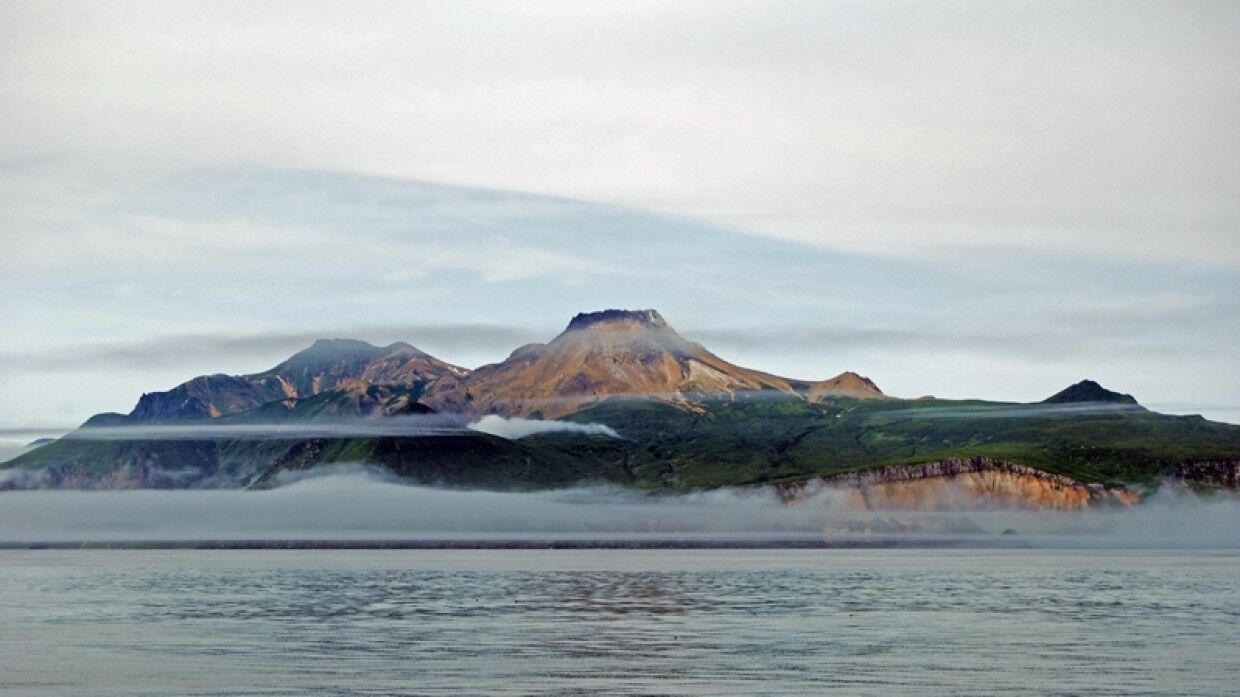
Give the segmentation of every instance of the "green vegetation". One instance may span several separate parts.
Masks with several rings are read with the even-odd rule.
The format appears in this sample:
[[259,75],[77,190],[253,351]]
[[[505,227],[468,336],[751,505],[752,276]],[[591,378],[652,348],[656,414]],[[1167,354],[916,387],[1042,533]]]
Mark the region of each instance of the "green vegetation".
[[854,400],[840,397],[818,405],[794,400],[761,400],[714,404],[698,415],[653,402],[604,404],[572,415],[571,420],[606,423],[633,441],[623,454],[639,485],[675,489],[800,480],[892,464],[909,464],[950,458],[984,456],[1031,466],[1086,482],[1154,484],[1181,462],[1237,458],[1240,453],[1240,426],[1210,422],[1195,416],[1166,416],[1138,408],[1051,410],[1041,406],[965,401]]
[[[1199,417],[1159,415],[1128,403],[1036,405],[967,401],[833,398],[817,405],[785,396],[764,396],[727,402],[709,402],[690,410],[651,400],[612,400],[565,417],[576,422],[605,424],[617,430],[624,439],[552,432],[511,442],[481,433],[419,437],[322,438],[291,440],[98,441],[62,440],[27,454],[5,466],[57,468],[64,483],[103,480],[126,467],[131,477],[147,476],[135,485],[177,485],[165,473],[192,470],[212,484],[265,485],[278,471],[336,462],[369,462],[419,482],[464,487],[535,489],[584,482],[607,482],[653,490],[682,490],[733,485],[789,482],[892,464],[906,464],[980,455],[1018,463],[1089,482],[1153,485],[1182,462],[1235,459],[1240,453],[1240,426],[1209,422]],[[214,423],[268,422],[275,418],[310,421],[349,411],[355,405],[338,395],[303,401],[293,410],[270,405]],[[409,403],[402,413],[427,412],[421,404]],[[392,394],[375,395],[380,400],[394,399]]]

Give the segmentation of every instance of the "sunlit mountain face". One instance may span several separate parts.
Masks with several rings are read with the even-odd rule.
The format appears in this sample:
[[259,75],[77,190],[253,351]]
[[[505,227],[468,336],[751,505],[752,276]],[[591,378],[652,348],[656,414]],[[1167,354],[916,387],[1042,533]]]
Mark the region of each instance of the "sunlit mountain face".
[[520,345],[505,360],[470,370],[444,362],[404,342],[381,347],[350,339],[320,340],[267,371],[245,375],[213,374],[196,378],[165,392],[145,393],[129,414],[99,414],[59,441],[40,446],[5,465],[4,488],[266,488],[294,472],[340,463],[367,463],[413,483],[520,490],[605,484],[655,491],[771,486],[791,503],[825,488],[849,490],[834,502],[849,508],[965,509],[994,506],[1075,510],[1096,505],[1133,505],[1166,485],[1207,490],[1234,488],[1240,426],[1159,414],[1088,379],[1035,403],[890,398],[868,379],[850,371],[819,382],[793,379],[734,365],[676,332],[658,311],[612,309],[576,314],[550,342]]

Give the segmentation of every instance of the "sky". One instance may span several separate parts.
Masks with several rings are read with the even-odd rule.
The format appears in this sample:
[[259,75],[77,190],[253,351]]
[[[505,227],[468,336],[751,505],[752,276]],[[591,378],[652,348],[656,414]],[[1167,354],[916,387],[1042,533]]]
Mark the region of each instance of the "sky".
[[1240,4],[1230,2],[416,3],[13,3],[0,7],[0,429],[72,427],[97,411],[129,411],[141,393],[169,388],[197,374],[263,371],[320,336],[404,341],[468,368],[501,359],[520,343],[552,338],[574,313],[611,307],[658,308],[675,328],[733,362],[798,378],[822,379],[850,369],[870,376],[887,394],[1033,401],[1087,377],[1160,410],[1240,423],[1240,44]]

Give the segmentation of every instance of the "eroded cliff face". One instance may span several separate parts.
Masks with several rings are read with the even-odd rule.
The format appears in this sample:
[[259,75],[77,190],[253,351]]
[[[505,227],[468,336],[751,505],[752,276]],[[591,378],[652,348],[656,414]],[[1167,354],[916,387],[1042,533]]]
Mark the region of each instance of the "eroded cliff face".
[[1139,494],[1124,488],[1110,488],[1095,484],[1088,485],[1066,477],[1011,463],[980,457],[944,460],[910,465],[898,465],[835,476],[790,489],[787,493],[791,502],[800,502],[825,489],[832,490],[831,505],[848,510],[961,511],[1007,509],[1032,510],[1079,510],[1096,504],[1133,505],[1139,501]]

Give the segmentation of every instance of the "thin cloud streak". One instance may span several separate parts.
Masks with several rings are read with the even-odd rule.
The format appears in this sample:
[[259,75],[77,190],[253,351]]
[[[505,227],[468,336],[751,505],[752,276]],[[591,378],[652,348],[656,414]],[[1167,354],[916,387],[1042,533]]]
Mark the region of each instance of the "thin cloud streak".
[[[163,336],[138,341],[71,344],[42,351],[0,352],[0,372],[18,373],[36,371],[69,373],[101,370],[138,370],[181,366],[204,360],[218,361],[222,373],[230,362],[272,355],[278,362],[322,338],[382,337],[390,341],[403,341],[439,357],[462,353],[504,356],[521,345],[549,341],[557,331],[519,326],[462,323],[295,331],[231,336],[220,334],[186,334]],[[1062,360],[1103,351],[1117,355],[1148,357],[1188,350],[1184,346],[1133,340],[1122,337],[1070,332],[991,334],[837,326],[818,328],[762,327],[685,330],[683,335],[717,352],[744,351],[783,355],[825,354],[866,350],[900,352],[915,349],[924,353],[960,353],[1042,360]],[[1191,347],[1199,353],[1224,352],[1229,347],[1205,346]]]
[[1000,357],[1041,362],[1070,360],[1079,357],[1103,354],[1141,358],[1159,357],[1174,353],[1195,352],[1204,355],[1231,351],[1229,347],[1203,345],[1187,347],[1182,345],[1108,335],[1095,329],[1092,333],[1057,331],[1006,334],[881,328],[832,327],[807,329],[747,327],[736,329],[713,329],[685,331],[686,337],[716,349],[785,354],[829,354],[843,352],[873,351],[897,354],[964,354],[985,357]]
[[363,437],[427,437],[463,434],[467,431],[466,426],[456,419],[434,415],[415,415],[365,419],[344,419],[327,421],[262,423],[222,423],[146,424],[115,426],[87,426],[68,433],[64,439],[82,441],[165,441],[219,439],[269,440],[290,440],[315,438],[332,439]]
[[371,336],[402,337],[420,349],[435,353],[484,352],[505,352],[545,335],[530,329],[512,326],[464,323],[451,325],[368,327],[345,330],[310,330],[229,336],[222,334],[185,334],[156,337],[142,341],[87,343],[51,348],[45,351],[25,351],[0,354],[0,371],[13,372],[41,371],[54,372],[79,372],[103,369],[128,370],[148,370],[153,367],[176,367],[203,359],[219,361],[225,373],[229,361],[272,355],[280,356],[279,360],[305,348],[318,339],[331,338],[351,338]]
[[[380,418],[357,418],[315,419],[303,422],[263,422],[241,423],[198,422],[180,423],[143,423],[101,426],[86,426],[66,432],[63,439],[77,441],[168,441],[226,439],[253,440],[345,439],[352,438],[379,437],[411,438],[460,435],[470,433],[483,433],[512,441],[534,435],[553,433],[622,437],[615,430],[603,424],[510,418],[490,415],[472,421],[458,415],[443,414],[391,415]],[[0,429],[0,436],[29,436],[63,432],[57,429],[29,427]]]

